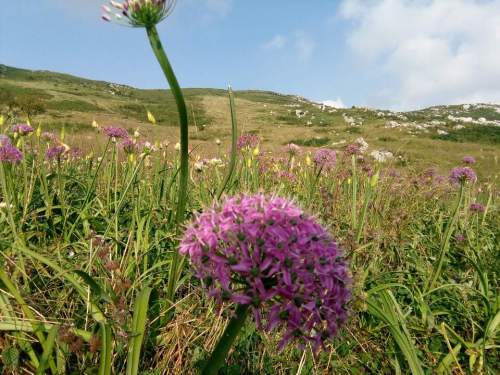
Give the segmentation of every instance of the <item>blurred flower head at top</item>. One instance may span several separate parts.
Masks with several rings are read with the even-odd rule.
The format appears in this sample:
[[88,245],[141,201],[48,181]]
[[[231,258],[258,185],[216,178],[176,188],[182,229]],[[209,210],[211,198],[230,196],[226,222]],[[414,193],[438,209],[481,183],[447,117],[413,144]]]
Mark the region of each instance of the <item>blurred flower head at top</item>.
[[110,1],[109,5],[103,5],[102,8],[103,12],[102,19],[109,22],[113,21],[121,24],[133,27],[143,27],[148,28],[153,27],[171,14],[175,7],[177,0],[127,0],[122,2],[116,1]]

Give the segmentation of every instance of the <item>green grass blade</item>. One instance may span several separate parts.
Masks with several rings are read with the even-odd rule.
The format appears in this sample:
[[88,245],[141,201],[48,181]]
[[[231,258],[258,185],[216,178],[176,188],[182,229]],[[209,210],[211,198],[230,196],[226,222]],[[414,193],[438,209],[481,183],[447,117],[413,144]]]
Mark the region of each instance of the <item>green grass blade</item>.
[[132,326],[132,335],[129,341],[129,345],[126,374],[129,375],[138,375],[140,357],[147,321],[149,301],[152,289],[148,287],[140,291],[135,302]]

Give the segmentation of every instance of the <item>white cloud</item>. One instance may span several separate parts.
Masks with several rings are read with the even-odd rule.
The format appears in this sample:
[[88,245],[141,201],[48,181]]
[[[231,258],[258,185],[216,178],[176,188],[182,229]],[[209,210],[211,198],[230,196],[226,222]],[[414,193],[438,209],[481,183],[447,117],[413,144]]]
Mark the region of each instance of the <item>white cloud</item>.
[[321,103],[331,107],[340,108],[346,108],[345,104],[344,103],[340,97],[336,97],[338,98],[335,100],[325,100],[321,101]]
[[295,34],[295,48],[297,53],[300,60],[304,61],[308,61],[312,56],[316,47],[315,41],[307,34],[304,32],[300,31]]
[[377,69],[387,76],[387,84],[377,95],[377,104],[400,108],[412,108],[436,104],[446,104],[468,102],[500,102],[500,54],[498,53],[500,44],[500,0],[343,0],[340,7],[341,15],[353,23],[347,41],[349,45],[359,58],[367,63],[369,69]]
[[287,38],[281,35],[278,34],[265,43],[261,46],[265,49],[279,49],[283,48],[286,44],[287,42]]

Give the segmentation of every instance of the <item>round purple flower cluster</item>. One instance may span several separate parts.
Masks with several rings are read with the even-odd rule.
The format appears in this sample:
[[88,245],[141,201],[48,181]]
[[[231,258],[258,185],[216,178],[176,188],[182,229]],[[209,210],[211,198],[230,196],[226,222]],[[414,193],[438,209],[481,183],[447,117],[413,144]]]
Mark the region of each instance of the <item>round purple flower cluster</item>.
[[49,142],[57,140],[57,136],[54,133],[45,131],[41,133],[41,138],[46,141]]
[[23,153],[13,145],[12,146],[10,139],[6,136],[0,134],[0,162],[10,163],[12,164],[20,162],[23,158]]
[[456,167],[452,169],[452,170],[449,177],[450,182],[456,184],[469,182],[474,183],[477,179],[476,173],[470,168],[468,167]]
[[56,146],[51,146],[46,152],[46,160],[51,160],[58,159],[58,160],[62,157],[66,150],[67,149],[63,146],[62,146],[54,145]]
[[121,146],[123,150],[126,154],[132,154],[137,150],[137,146],[135,142],[129,138],[126,138],[122,141]]
[[259,194],[251,196],[240,196],[228,198],[223,204],[217,205],[198,215],[194,222],[188,226],[180,246],[180,253],[189,256],[196,275],[208,290],[208,294],[220,304],[226,300],[240,304],[251,305],[257,326],[270,331],[278,327],[284,328],[284,333],[280,342],[280,349],[294,339],[301,345],[309,341],[317,349],[334,336],[347,317],[347,306],[350,296],[350,279],[347,264],[333,239],[325,229],[291,202],[286,199]]
[[329,169],[333,168],[336,162],[336,152],[332,150],[323,148],[316,151],[313,158],[315,164],[318,168],[325,169]]
[[33,132],[33,128],[29,125],[27,124],[22,123],[14,125],[11,129],[11,131],[20,135],[23,136],[27,135]]
[[104,134],[109,137],[111,138],[120,139],[125,139],[129,138],[129,135],[127,130],[123,128],[119,127],[114,127],[108,126],[103,129]]
[[344,152],[347,156],[356,155],[360,154],[361,153],[361,149],[359,145],[357,144],[350,144],[345,147]]
[[244,134],[239,137],[239,138],[237,142],[237,146],[238,150],[241,150],[247,148],[254,148],[258,146],[260,144],[261,140],[257,135],[253,134]]
[[286,149],[287,153],[291,156],[295,156],[301,153],[301,148],[297,145],[293,143],[289,143],[286,147]]
[[462,160],[463,163],[467,165],[470,165],[475,164],[476,161],[474,157],[470,156],[464,156]]
[[469,209],[471,212],[478,213],[484,213],[485,209],[484,205],[483,205],[480,203],[472,203],[471,205],[470,203]]

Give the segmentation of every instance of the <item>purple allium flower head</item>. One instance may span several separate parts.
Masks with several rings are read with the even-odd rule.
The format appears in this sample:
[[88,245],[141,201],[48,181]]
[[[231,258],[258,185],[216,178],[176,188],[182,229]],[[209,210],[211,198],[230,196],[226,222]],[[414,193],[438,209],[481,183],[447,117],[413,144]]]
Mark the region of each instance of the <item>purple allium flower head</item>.
[[464,156],[462,160],[463,163],[467,165],[470,165],[475,164],[476,161],[474,157],[470,156]]
[[322,149],[318,149],[315,153],[313,158],[315,165],[319,168],[325,169],[329,169],[333,168],[336,162],[336,152],[332,150],[331,150],[323,148]]
[[471,212],[478,213],[483,213],[485,210],[485,206],[480,203],[472,203],[471,205],[470,203],[469,209]]
[[46,155],[45,156],[47,160],[49,160],[60,159],[64,153],[65,153],[66,149],[64,146],[60,146],[56,145],[51,147],[46,151]]
[[357,155],[361,153],[361,150],[359,145],[357,144],[350,144],[345,147],[344,152],[347,156],[353,155]]
[[7,144],[11,144],[11,141],[9,137],[5,135],[1,134],[0,135],[0,146],[6,145]]
[[452,169],[452,170],[449,177],[451,183],[457,184],[460,183],[470,182],[474,183],[477,179],[476,173],[470,168],[468,167],[456,167]]
[[286,151],[290,156],[294,156],[298,155],[301,151],[301,148],[297,145],[293,143],[289,143],[286,147]]
[[189,256],[196,275],[208,290],[208,294],[220,304],[225,301],[251,305],[257,326],[270,331],[277,327],[285,328],[280,344],[281,348],[294,339],[301,345],[309,341],[317,349],[336,334],[347,316],[347,306],[350,296],[350,279],[347,264],[333,239],[325,229],[291,202],[284,198],[259,195],[232,197],[198,215],[194,222],[188,226],[179,249],[180,253]]
[[113,10],[108,6],[104,5],[102,7],[103,12],[102,19],[109,22],[113,19],[120,23],[134,27],[153,27],[171,14],[176,4],[176,0],[127,0],[122,2],[114,1],[110,1],[110,4]]
[[9,138],[5,137],[0,137],[0,162],[10,163],[12,164],[20,162],[23,158],[21,151],[11,144]]
[[12,132],[19,134],[19,135],[24,136],[29,134],[33,132],[33,128],[29,125],[27,124],[21,123],[13,126],[11,130],[12,130]]
[[260,144],[261,140],[257,135],[248,133],[240,136],[237,142],[237,146],[238,150],[241,150],[247,148],[254,148],[258,146]]
[[134,141],[129,138],[126,138],[122,141],[121,146],[122,148],[126,154],[130,154],[134,153],[137,149],[137,146]]
[[121,139],[125,139],[130,137],[126,129],[119,127],[114,127],[108,126],[103,129],[105,135],[106,135],[111,138]]
[[54,133],[50,132],[42,132],[40,137],[46,141],[54,141],[58,138],[57,137]]

